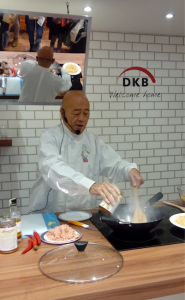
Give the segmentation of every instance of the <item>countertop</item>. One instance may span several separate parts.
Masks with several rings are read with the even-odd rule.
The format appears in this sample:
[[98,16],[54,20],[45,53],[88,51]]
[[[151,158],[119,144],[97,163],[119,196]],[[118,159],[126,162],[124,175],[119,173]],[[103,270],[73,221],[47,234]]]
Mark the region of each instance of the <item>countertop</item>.
[[[11,254],[0,254],[0,298],[8,300],[31,300],[35,299],[44,300],[57,300],[62,299],[79,300],[110,299],[143,300],[181,293],[185,292],[185,244],[183,243],[168,246],[164,246],[119,252],[123,255],[124,263],[123,268],[115,275],[107,279],[96,282],[84,284],[69,284],[52,280],[46,277],[39,271],[38,262],[41,256],[46,252],[55,247],[55,246],[42,243],[37,251],[32,250],[24,255],[20,254],[27,246],[27,239],[23,239],[19,244],[18,250]],[[103,244],[112,247],[100,232],[80,228],[82,235],[81,241],[86,241]],[[89,220],[84,223],[94,226]],[[88,211],[94,214],[97,210]],[[75,228],[77,227],[71,224],[69,225]]]

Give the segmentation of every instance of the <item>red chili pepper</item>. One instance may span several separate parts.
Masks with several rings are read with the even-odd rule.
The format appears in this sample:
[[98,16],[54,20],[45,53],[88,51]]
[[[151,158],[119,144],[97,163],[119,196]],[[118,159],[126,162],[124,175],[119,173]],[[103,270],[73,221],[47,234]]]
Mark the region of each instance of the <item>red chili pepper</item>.
[[28,237],[32,239],[33,239],[33,235],[25,235]]
[[40,245],[41,241],[41,239],[39,235],[36,231],[33,231],[34,236],[37,240],[37,244]]
[[27,252],[33,248],[33,243],[31,239],[28,240],[29,245],[28,246],[22,253],[23,254]]
[[33,238],[33,246],[34,250],[37,250],[37,240],[35,236]]

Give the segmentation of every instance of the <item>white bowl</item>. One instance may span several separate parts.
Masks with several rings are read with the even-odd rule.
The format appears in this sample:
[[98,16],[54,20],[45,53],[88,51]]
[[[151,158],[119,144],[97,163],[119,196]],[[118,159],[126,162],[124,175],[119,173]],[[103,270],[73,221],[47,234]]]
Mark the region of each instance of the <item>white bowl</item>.
[[64,70],[66,66],[70,64],[71,64],[75,65],[78,69],[79,70],[75,73],[71,73],[67,72],[71,75],[79,75],[77,74],[81,73],[81,68],[78,64],[71,62],[67,62],[69,63],[65,63],[63,66]]
[[185,218],[185,213],[181,213],[173,215],[169,218],[169,219],[172,224],[180,228],[185,229],[185,225],[184,227],[177,223],[175,221],[178,216],[184,216]]

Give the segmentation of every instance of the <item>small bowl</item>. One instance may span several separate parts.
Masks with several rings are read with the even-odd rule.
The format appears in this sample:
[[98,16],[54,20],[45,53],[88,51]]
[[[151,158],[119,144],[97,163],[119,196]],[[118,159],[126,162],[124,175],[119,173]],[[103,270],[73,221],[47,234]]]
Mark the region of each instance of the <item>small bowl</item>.
[[178,193],[180,198],[184,205],[185,203],[185,186],[179,186],[177,187]]

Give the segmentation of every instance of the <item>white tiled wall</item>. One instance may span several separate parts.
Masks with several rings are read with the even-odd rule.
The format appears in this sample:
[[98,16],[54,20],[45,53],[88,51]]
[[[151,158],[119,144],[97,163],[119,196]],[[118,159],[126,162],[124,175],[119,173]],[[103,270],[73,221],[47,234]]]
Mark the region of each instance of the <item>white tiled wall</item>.
[[[145,183],[139,192],[142,200],[146,201],[151,196],[160,191],[164,193],[164,200],[171,200],[178,199],[176,187],[181,184],[185,184],[184,176],[185,172],[184,149],[185,144],[184,140],[185,108],[184,89],[185,66],[184,62],[185,50],[185,37],[177,37],[99,32],[92,32],[91,36],[88,67],[87,87],[86,92],[91,104],[91,115],[88,126],[88,131],[98,134],[103,140],[119,153],[121,157],[137,163],[144,179]],[[13,146],[0,148],[0,215],[7,210],[9,198],[16,197],[23,213],[26,213],[29,199],[29,190],[36,177],[37,147],[42,129],[57,125],[59,121],[59,106],[6,106],[2,105],[0,109],[0,124],[8,124],[8,136],[13,138]],[[140,66],[149,70],[156,77],[156,84],[150,83],[148,87],[122,87],[122,76],[117,82],[117,78],[124,69],[133,66]],[[114,91],[125,93],[140,93],[140,98],[132,97],[110,97],[109,92]],[[126,192],[124,200],[128,201],[131,194],[129,183],[119,183],[118,187]],[[132,71],[125,77],[147,77],[138,71]],[[143,96],[146,90],[150,93],[161,93],[160,97],[156,98]]]

